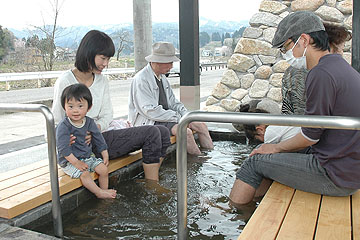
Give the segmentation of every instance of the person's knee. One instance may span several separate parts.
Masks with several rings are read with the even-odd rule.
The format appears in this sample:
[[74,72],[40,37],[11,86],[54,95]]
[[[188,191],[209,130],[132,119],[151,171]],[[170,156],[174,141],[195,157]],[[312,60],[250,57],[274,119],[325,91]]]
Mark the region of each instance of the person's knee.
[[80,176],[80,179],[85,179],[90,177],[90,172],[88,171],[83,171]]
[[187,128],[187,138],[193,138],[193,131],[189,128]]
[[161,132],[158,127],[151,125],[151,126],[149,125],[145,132],[144,130],[143,136],[145,140],[145,142],[154,143],[158,144],[158,146],[161,142]]
[[153,136],[160,137],[161,133],[159,128],[155,126],[149,126],[146,132],[149,136]]
[[232,203],[236,205],[238,204],[243,205],[241,204],[246,204],[252,201],[253,198],[256,190],[255,188],[247,183],[246,183],[239,179],[236,179],[230,193],[230,195],[229,197]]
[[102,163],[100,164],[95,168],[95,172],[100,175],[107,175],[108,173],[108,169],[105,165],[105,164]]
[[147,158],[145,159],[144,157],[143,161],[143,164],[153,164],[160,163],[160,157],[158,158]]
[[208,131],[207,125],[203,122],[193,122],[195,123],[191,123],[189,126],[191,129],[199,133],[209,132]]
[[159,125],[158,127],[160,131],[160,133],[162,137],[162,138],[166,137],[170,138],[170,132],[168,128],[164,126]]

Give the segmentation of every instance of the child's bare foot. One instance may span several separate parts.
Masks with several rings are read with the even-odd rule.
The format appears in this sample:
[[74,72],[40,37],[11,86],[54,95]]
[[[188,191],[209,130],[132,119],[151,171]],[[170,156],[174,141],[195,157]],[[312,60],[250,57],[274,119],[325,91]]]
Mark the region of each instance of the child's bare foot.
[[102,199],[115,198],[116,198],[116,190],[112,189],[101,189],[98,194],[96,194],[97,197]]

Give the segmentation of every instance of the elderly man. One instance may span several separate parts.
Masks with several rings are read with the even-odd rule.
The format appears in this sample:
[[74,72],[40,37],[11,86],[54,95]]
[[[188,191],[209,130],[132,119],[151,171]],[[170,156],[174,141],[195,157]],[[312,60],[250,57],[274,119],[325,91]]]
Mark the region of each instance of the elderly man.
[[[129,120],[134,126],[149,125],[163,125],[167,127],[172,135],[176,135],[178,123],[179,119],[188,111],[183,104],[177,100],[165,75],[173,67],[173,62],[180,61],[175,55],[175,48],[171,43],[163,42],[153,43],[152,54],[144,58],[150,63],[137,73],[134,78],[131,85],[131,90],[129,98]],[[192,130],[196,131],[198,135],[201,147],[212,149],[213,143],[208,131],[206,124],[201,122],[193,122],[189,124],[187,131],[187,150],[189,154],[197,155],[202,154],[195,141]]]
[[[248,203],[256,196],[260,196],[265,193],[273,180],[294,188],[309,192],[333,196],[343,196],[350,195],[357,191],[360,187],[360,131],[350,130],[311,128],[302,127],[300,133],[285,141],[275,144],[264,144],[250,154],[236,174],[236,179],[230,194],[230,199],[235,205]],[[293,66],[299,68],[306,68],[310,70],[307,76],[305,85],[306,93],[306,100],[305,115],[341,116],[360,117],[360,105],[353,103],[360,102],[360,74],[355,70],[338,54],[330,54],[327,34],[321,21],[314,13],[307,11],[298,11],[287,16],[279,24],[272,43],[274,47],[278,47],[287,61]],[[293,152],[311,146],[311,154],[302,154]]]

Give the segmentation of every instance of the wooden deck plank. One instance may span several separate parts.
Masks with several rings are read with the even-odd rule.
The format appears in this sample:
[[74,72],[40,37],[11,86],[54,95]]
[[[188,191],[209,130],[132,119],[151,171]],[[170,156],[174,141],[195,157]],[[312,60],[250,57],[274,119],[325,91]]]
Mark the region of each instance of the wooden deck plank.
[[17,168],[3,173],[0,173],[0,182],[4,181],[23,174],[29,172],[33,171],[39,168],[46,166],[48,166],[48,160],[42,160],[31,164],[26,165],[22,167]]
[[352,222],[353,236],[353,240],[360,240],[360,191],[357,191],[352,197]]
[[109,173],[113,172],[136,161],[142,158],[142,152],[140,152],[134,155],[130,155],[125,158],[120,158],[112,160],[110,160],[110,163],[108,167]]
[[[0,217],[7,218],[12,218],[44,203],[51,201],[51,187],[49,173],[30,180],[29,180],[17,185],[12,189],[8,188],[7,195],[0,193],[1,198],[0,201]],[[59,168],[58,176],[59,174],[59,185],[60,195],[63,195],[82,186],[80,179],[72,179],[68,176]],[[125,157],[111,160],[108,168],[110,173],[116,170],[132,163],[142,158],[142,152],[137,152]],[[97,179],[97,174],[92,173],[93,179]],[[12,193],[16,192],[16,194]]]
[[[24,181],[16,185],[14,185],[0,191],[0,202],[10,197],[21,193],[22,192],[26,191],[30,191],[37,186],[41,185],[45,183],[50,182],[50,175],[49,171],[48,171],[43,174],[35,177],[26,181]],[[64,174],[60,168],[58,171],[58,177],[62,177],[65,173]],[[38,193],[34,193],[35,195]]]
[[239,240],[259,239],[264,240],[271,239],[275,239],[277,235],[287,211],[295,190],[291,188],[276,182],[274,182],[271,186],[258,207],[243,230],[238,239]]
[[337,197],[323,196],[319,216],[318,223],[316,231],[315,240],[328,240],[332,239],[351,240],[351,218],[350,197]]
[[295,240],[305,240],[307,239],[312,240],[316,227],[316,223],[320,205],[321,195],[309,193],[298,190],[296,190],[285,218],[278,235],[276,239],[279,240],[286,240],[290,239]]
[[[48,161],[44,160],[5,173],[0,175],[0,197],[0,217],[7,218],[12,218],[19,215],[44,203],[51,201],[51,188],[48,165]],[[82,186],[80,179],[72,179],[68,176],[59,168],[58,174],[60,195],[63,195]],[[142,152],[140,150],[131,153],[127,156],[111,160],[108,167],[109,173],[113,172],[142,158]],[[172,136],[170,140],[173,145],[176,141],[176,137]],[[92,173],[93,180],[98,178],[97,174]],[[6,195],[2,190],[7,190]]]
[[3,198],[1,191],[12,187],[24,182],[28,181],[44,174],[49,173],[49,168],[48,166],[44,166],[42,167],[35,170],[37,171],[30,171],[25,173],[21,175],[15,176],[12,178],[10,178],[0,182],[0,199]]

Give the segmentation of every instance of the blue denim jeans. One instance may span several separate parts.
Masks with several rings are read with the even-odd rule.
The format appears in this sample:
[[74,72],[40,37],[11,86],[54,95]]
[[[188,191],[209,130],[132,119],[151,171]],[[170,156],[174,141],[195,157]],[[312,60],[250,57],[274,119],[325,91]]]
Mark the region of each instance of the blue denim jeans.
[[237,171],[236,178],[248,184],[256,189],[258,188],[263,178],[267,178],[278,182],[293,188],[308,192],[332,196],[347,196],[354,193],[358,190],[340,187],[334,184],[328,175],[326,171],[320,164],[313,154],[291,153],[277,153],[275,154],[258,154],[246,159],[239,170]]

